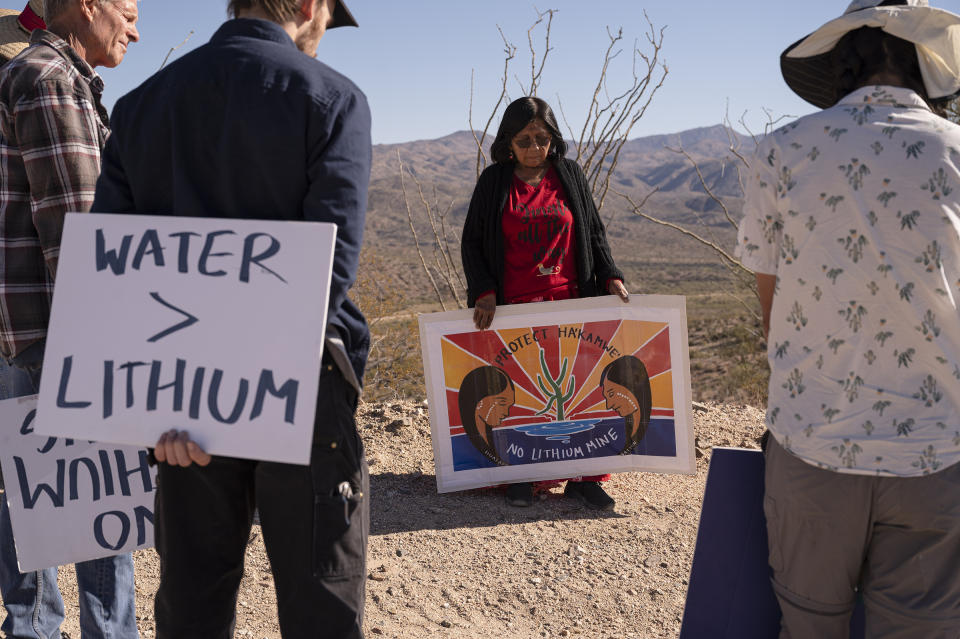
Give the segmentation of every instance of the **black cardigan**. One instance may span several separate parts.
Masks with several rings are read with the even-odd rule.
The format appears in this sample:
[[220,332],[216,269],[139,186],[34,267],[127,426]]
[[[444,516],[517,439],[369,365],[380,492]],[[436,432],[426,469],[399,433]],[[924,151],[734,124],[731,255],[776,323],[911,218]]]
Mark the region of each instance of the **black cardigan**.
[[[504,262],[504,244],[502,217],[515,169],[514,163],[496,163],[486,168],[480,176],[472,196],[462,234],[461,255],[467,282],[468,306],[473,307],[478,294],[495,289],[499,306],[505,303],[503,296]],[[606,294],[605,283],[610,279],[623,279],[623,275],[614,263],[606,237],[605,230],[594,203],[592,194],[582,169],[572,160],[561,158],[553,164],[565,192],[566,202],[572,214],[574,237],[576,242],[578,285],[580,297],[590,297]]]

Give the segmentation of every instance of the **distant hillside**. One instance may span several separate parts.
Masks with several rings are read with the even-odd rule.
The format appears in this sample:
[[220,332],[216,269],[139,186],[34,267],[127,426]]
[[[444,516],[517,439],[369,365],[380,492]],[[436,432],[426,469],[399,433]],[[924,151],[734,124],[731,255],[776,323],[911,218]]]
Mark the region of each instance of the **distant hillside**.
[[[707,224],[718,241],[731,245],[734,237],[717,204],[704,192],[695,168],[687,158],[671,149],[681,148],[695,160],[710,190],[724,201],[733,216],[738,217],[742,206],[737,166],[730,152],[731,135],[726,128],[720,125],[669,134],[632,139],[623,147],[610,189],[630,195],[638,202],[654,190],[659,190],[647,201],[646,212],[680,224]],[[374,146],[367,226],[367,244],[382,254],[418,266],[400,186],[397,155],[419,181],[430,204],[438,200],[443,210],[450,206],[449,227],[458,238],[476,179],[477,145],[472,132],[460,131],[438,139]],[[616,260],[637,280],[655,264],[658,270],[677,262],[689,276],[689,264],[715,264],[714,256],[678,234],[632,215],[624,199],[610,192],[601,213],[607,225]],[[421,243],[432,238],[414,182],[408,179],[405,185]],[[734,134],[733,142],[747,157],[753,151],[752,139]],[[575,159],[577,149],[571,144],[567,156]],[[483,144],[487,151],[493,138],[489,135]]]

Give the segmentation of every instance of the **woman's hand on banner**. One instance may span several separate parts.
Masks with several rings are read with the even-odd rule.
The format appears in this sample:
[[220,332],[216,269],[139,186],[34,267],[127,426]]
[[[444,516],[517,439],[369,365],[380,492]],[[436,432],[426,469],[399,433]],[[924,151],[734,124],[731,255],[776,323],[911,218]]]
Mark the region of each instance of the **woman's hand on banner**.
[[622,281],[618,279],[611,279],[608,284],[608,293],[611,294],[616,295],[625,303],[629,302],[629,294]]
[[175,466],[187,467],[194,463],[200,466],[207,466],[212,459],[211,455],[207,454],[200,446],[191,440],[188,431],[179,431],[173,429],[162,434],[155,447],[154,455],[158,462],[165,463]]
[[490,327],[496,310],[496,293],[490,293],[481,297],[476,300],[473,319],[477,329],[484,330]]

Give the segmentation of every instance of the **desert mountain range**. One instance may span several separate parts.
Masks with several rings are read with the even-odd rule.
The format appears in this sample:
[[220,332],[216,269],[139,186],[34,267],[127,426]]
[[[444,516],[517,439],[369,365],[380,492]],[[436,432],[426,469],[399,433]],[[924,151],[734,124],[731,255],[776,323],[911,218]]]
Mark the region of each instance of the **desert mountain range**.
[[[602,212],[617,263],[635,280],[648,278],[651,267],[673,273],[672,265],[694,277],[689,267],[715,262],[713,254],[673,231],[633,216],[625,199],[613,191],[630,195],[637,203],[656,189],[643,210],[668,221],[698,227],[723,245],[732,246],[733,233],[719,206],[706,194],[691,160],[695,161],[709,189],[724,202],[734,219],[739,218],[742,202],[738,168],[744,165],[730,150],[732,146],[749,161],[754,147],[753,139],[718,125],[666,135],[647,136],[628,141],[622,150]],[[374,146],[366,234],[368,246],[391,259],[418,265],[400,183],[397,157],[419,182],[429,203],[450,210],[447,223],[454,241],[458,236],[476,179],[477,144],[471,131],[460,131],[441,138]],[[405,182],[407,197],[421,242],[426,247],[433,238],[414,181],[408,177]],[[576,147],[571,143],[567,157],[576,158]],[[488,150],[493,137],[487,136],[483,147]],[[681,147],[690,156],[690,160],[677,152]]]

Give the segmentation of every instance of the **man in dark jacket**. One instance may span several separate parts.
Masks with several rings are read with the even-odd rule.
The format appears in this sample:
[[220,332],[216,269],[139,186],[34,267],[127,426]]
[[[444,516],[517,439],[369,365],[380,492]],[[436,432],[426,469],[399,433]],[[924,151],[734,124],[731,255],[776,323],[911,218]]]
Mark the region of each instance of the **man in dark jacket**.
[[158,639],[227,639],[232,633],[237,595],[254,509],[258,509],[276,586],[280,627],[284,638],[361,637],[366,539],[368,530],[367,473],[354,416],[369,340],[365,320],[346,294],[355,277],[362,236],[371,156],[369,109],[365,97],[351,81],[313,58],[326,28],[357,24],[338,0],[230,0],[229,10],[237,19],[226,22],[205,45],[174,62],[118,101],[112,115],[113,133],[106,148],[93,209],[102,212],[334,222],[338,227],[328,318],[310,466],[301,466],[208,456],[181,433],[162,437],[155,451],[160,464],[156,510],[156,541],[161,560],[161,583],[155,600]]

